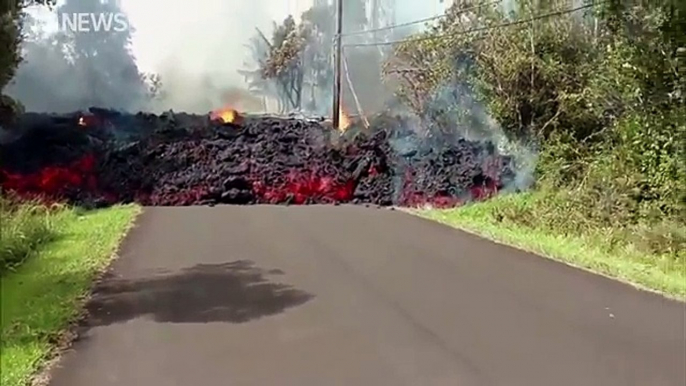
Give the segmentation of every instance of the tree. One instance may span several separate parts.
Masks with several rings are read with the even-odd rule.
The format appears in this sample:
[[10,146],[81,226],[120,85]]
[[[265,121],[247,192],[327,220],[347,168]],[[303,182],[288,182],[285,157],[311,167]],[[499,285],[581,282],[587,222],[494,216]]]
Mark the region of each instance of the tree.
[[11,120],[14,115],[21,110],[21,105],[17,103],[11,98],[3,94],[5,87],[13,77],[17,67],[21,61],[20,46],[22,39],[21,33],[23,22],[23,11],[26,6],[33,4],[47,5],[51,6],[55,4],[55,0],[4,0],[0,2],[0,126]]
[[[141,107],[147,95],[146,88],[143,75],[139,71],[130,48],[133,31],[131,27],[120,31],[112,30],[108,31],[74,32],[63,31],[60,37],[66,50],[74,72],[82,82],[87,82],[88,86],[81,95],[82,100],[80,104],[82,108],[89,107],[88,105],[129,110]],[[85,12],[97,14],[112,14],[121,13],[118,3],[113,0],[68,0],[58,8],[58,12],[69,14],[80,12]]]
[[[66,112],[83,109],[93,106],[131,111],[148,109],[154,98],[162,98],[161,81],[156,74],[145,74],[140,72],[130,48],[132,30],[130,25],[128,30],[92,31],[88,32],[60,31],[50,34],[40,34],[36,36],[27,33],[22,46],[25,59],[17,71],[13,81],[5,91],[20,100],[32,111]],[[118,2],[111,0],[68,0],[57,8],[57,14],[69,14],[81,12],[99,14],[120,13]]]
[[239,72],[244,78],[248,85],[248,91],[252,94],[260,98],[276,98],[280,112],[286,109],[282,102],[278,97],[276,89],[270,79],[266,79],[263,75],[263,70],[265,67],[272,47],[270,42],[264,34],[257,28],[256,32],[245,46],[250,50],[252,63],[246,63],[247,66],[251,66],[255,68],[239,70]]
[[[331,5],[318,3],[303,13],[299,25],[291,15],[280,24],[275,24],[271,39],[267,39],[260,31],[248,44],[253,51],[253,59],[256,63],[262,79],[258,79],[256,70],[250,71],[241,71],[258,93],[270,92],[276,95],[282,106],[282,112],[293,109],[322,114],[329,111],[332,99],[331,93],[333,81],[332,49],[334,32],[335,8]],[[368,24],[364,0],[356,0],[344,2],[344,30],[362,30]]]
[[3,48],[0,52],[0,89],[3,89],[12,78],[17,66],[21,61],[21,56],[19,50],[20,44],[22,40],[21,30],[24,15],[23,11],[26,6],[33,4],[49,5],[50,6],[55,4],[55,0],[36,0],[32,1],[22,0],[5,0],[0,3],[0,48]]
[[[598,50],[594,47],[598,42],[590,35],[583,17],[573,14],[562,15],[540,22],[516,24],[509,27],[497,27],[517,20],[522,21],[551,10],[566,9],[569,1],[548,2],[545,9],[528,0],[516,2],[512,12],[493,6],[478,6],[479,2],[470,0],[454,4],[449,10],[446,18],[415,40],[398,45],[394,57],[386,66],[386,74],[400,78],[399,96],[407,102],[417,114],[428,119],[436,119],[434,105],[439,102],[444,88],[459,88],[482,101],[510,138],[520,140],[546,139],[555,127],[575,128],[574,136],[585,137],[602,128],[604,124],[603,114],[578,107],[588,102],[589,96],[584,94],[590,78],[573,74],[586,74]],[[455,109],[465,110],[464,106],[454,105]],[[471,34],[464,31],[477,30]]]
[[266,79],[272,79],[276,82],[280,99],[287,102],[287,108],[299,110],[302,106],[302,91],[304,76],[304,69],[302,63],[302,55],[307,43],[309,30],[297,25],[292,16],[288,16],[281,25],[276,25],[273,33],[270,53],[262,70],[262,76]]

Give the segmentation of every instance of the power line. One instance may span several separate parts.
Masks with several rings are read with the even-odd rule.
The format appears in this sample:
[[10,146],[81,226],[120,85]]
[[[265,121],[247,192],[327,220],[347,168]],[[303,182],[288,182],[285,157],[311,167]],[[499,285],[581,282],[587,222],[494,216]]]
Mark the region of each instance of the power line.
[[392,25],[378,28],[363,30],[356,31],[348,33],[344,33],[343,36],[352,36],[359,35],[381,31],[393,29],[422,23],[443,18],[447,15],[443,14],[441,15],[435,16],[417,20],[410,22]]
[[[397,24],[373,29],[363,30],[346,33],[342,34],[344,37],[364,34],[387,30],[389,30],[413,25],[427,22],[439,19],[444,18],[449,15],[445,14],[435,16],[416,20],[410,22]],[[458,10],[458,14],[459,14],[486,6],[496,4],[501,2],[502,0],[493,1],[479,4],[478,5]]]
[[455,33],[448,33],[439,35],[416,38],[382,42],[351,44],[346,44],[345,47],[354,47],[377,46],[392,45],[400,43],[415,42],[438,39],[451,36],[458,36],[470,33],[484,31],[511,26],[515,25],[524,24],[547,18],[571,13],[605,3],[606,1],[588,4],[571,9],[557,11],[539,15],[531,18],[489,26],[479,27]]

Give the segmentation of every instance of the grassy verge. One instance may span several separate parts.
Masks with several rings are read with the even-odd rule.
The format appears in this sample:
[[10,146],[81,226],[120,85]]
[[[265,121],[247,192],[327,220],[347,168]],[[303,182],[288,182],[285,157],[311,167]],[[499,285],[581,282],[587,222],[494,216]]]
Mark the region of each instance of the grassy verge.
[[[63,331],[79,313],[84,298],[98,272],[107,266],[120,241],[139,209],[134,206],[118,206],[111,208],[85,212],[73,209],[58,209],[43,214],[43,232],[49,239],[34,245],[35,249],[24,263],[2,277],[0,298],[1,320],[0,384],[4,386],[25,386],[53,351]],[[2,242],[10,242],[9,238]]]
[[44,244],[50,241],[56,236],[50,210],[46,207],[32,202],[19,203],[0,196],[0,276],[20,265],[29,257],[31,253]]
[[[641,243],[635,242],[623,233],[615,229],[589,228],[584,232],[574,233],[550,225],[543,220],[535,220],[537,208],[543,205],[541,194],[528,193],[515,195],[503,195],[487,201],[449,210],[427,209],[413,211],[419,215],[506,244],[620,280],[640,288],[659,292],[668,296],[682,300],[686,299],[686,250],[681,249],[682,243],[671,253],[656,253],[641,247]],[[529,215],[528,221],[517,221],[517,216],[502,215],[508,212],[525,213]],[[560,222],[573,221],[572,214],[560,213]]]

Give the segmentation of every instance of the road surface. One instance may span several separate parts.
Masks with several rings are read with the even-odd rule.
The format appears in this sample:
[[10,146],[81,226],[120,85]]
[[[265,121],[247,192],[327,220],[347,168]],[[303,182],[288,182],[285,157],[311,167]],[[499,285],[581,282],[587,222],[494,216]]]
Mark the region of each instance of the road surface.
[[269,207],[219,207],[147,208],[124,243],[120,255],[88,306],[91,316],[72,349],[66,352],[52,374],[51,386],[225,386],[295,386],[382,385],[434,386],[442,385],[563,386],[686,385],[685,305],[627,286],[396,211],[350,206]]

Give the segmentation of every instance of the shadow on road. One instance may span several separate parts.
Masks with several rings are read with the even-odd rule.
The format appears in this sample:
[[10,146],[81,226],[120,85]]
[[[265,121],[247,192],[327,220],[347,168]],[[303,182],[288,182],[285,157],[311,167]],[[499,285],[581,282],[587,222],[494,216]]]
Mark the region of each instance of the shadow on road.
[[95,290],[92,299],[87,306],[89,316],[86,322],[89,326],[107,325],[149,315],[156,321],[171,323],[198,323],[217,322],[242,323],[265,316],[281,313],[288,308],[300,305],[311,299],[313,295],[293,288],[288,285],[268,281],[265,276],[284,274],[278,270],[266,271],[256,267],[249,261],[236,261],[222,264],[201,264],[175,273],[137,280],[120,280],[112,278],[105,279]]

